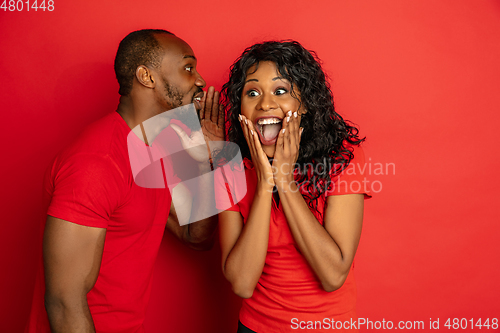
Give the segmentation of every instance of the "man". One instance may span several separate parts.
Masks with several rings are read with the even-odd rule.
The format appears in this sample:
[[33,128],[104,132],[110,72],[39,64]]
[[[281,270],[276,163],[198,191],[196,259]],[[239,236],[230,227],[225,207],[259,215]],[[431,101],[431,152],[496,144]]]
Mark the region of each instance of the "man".
[[[138,187],[132,175],[127,147],[127,137],[132,129],[141,126],[143,122],[168,110],[194,103],[200,112],[202,129],[206,140],[223,140],[223,115],[218,109],[218,94],[211,86],[205,96],[202,90],[206,84],[196,69],[196,57],[188,44],[165,30],[142,30],[131,33],[121,41],[115,60],[115,71],[120,87],[120,100],[117,111],[89,126],[72,145],[59,154],[47,173],[44,184],[47,213],[43,242],[43,261],[44,275],[39,273],[27,332],[142,332],[146,307],[150,294],[152,270],[165,227],[196,250],[212,247],[216,217],[207,218],[195,223],[180,226],[168,189]],[[178,126],[174,128],[186,149],[196,144],[195,132],[188,135]],[[187,193],[181,184],[173,189],[173,196]],[[200,163],[200,174],[206,173],[206,163]],[[201,158],[192,155],[194,163]]]

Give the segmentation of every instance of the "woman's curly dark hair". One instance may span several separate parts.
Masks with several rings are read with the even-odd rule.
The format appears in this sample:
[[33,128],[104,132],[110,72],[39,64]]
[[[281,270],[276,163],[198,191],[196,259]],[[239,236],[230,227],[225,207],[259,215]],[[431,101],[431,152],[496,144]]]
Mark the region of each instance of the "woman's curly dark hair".
[[[229,81],[223,85],[221,92],[222,99],[221,103],[227,114],[228,141],[236,143],[239,147],[243,157],[250,158],[250,152],[242,131],[238,118],[241,112],[241,99],[247,73],[252,66],[264,61],[271,61],[275,63],[279,74],[290,82],[292,87],[292,96],[301,101],[301,105],[307,112],[302,116],[300,125],[303,129],[297,163],[299,167],[295,170],[300,189],[310,208],[317,211],[317,200],[326,190],[331,183],[330,170],[334,167],[334,174],[338,174],[347,167],[353,157],[348,145],[358,145],[366,139],[358,137],[358,129],[354,126],[349,124],[335,111],[331,89],[315,52],[306,50],[301,44],[295,41],[267,41],[247,48],[231,67]],[[227,154],[219,154],[223,157],[235,156],[236,151],[226,151]],[[233,150],[237,149],[235,145],[229,145],[223,150]],[[298,91],[300,99],[296,96]]]

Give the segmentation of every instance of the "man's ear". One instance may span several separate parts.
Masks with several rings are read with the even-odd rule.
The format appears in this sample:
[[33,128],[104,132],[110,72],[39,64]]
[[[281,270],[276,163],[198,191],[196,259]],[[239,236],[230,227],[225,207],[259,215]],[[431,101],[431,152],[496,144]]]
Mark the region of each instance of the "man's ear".
[[136,68],[136,77],[140,84],[146,87],[150,88],[154,88],[156,83],[152,73],[150,69],[143,65],[140,66]]

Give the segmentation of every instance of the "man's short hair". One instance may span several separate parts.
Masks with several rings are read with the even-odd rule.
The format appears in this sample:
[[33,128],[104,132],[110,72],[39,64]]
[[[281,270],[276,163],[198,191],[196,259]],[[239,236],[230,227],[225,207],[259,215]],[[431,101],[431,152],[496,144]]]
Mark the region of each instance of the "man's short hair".
[[136,31],[130,33],[120,42],[115,59],[114,66],[115,74],[119,84],[119,94],[123,96],[130,94],[136,70],[140,65],[150,66],[154,68],[159,68],[162,60],[162,48],[155,36],[157,34],[164,34],[175,35],[168,31],[160,29],[144,29]]

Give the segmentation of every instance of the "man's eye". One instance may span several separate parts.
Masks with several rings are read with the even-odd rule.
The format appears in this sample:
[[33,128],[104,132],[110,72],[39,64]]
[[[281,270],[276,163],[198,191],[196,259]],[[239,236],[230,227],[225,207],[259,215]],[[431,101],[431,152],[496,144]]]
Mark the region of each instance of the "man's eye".
[[250,97],[255,97],[259,95],[257,91],[253,90],[251,90],[247,92],[247,95]]
[[282,95],[287,93],[287,90],[283,88],[279,88],[275,91],[275,95]]
[[191,66],[189,66],[185,68],[188,72],[192,72],[193,67]]

